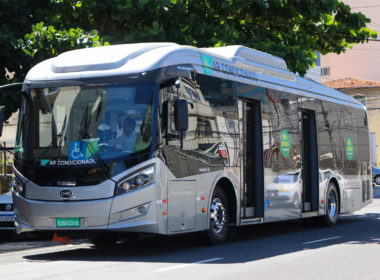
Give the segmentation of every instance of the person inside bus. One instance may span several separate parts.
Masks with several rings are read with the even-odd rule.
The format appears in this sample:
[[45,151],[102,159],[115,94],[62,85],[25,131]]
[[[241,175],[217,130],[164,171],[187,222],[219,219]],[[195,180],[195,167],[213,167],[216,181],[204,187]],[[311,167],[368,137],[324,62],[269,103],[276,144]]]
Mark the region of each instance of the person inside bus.
[[135,144],[137,136],[137,132],[135,130],[136,125],[136,121],[132,118],[131,117],[127,117],[122,120],[122,134],[118,137],[109,141],[109,145],[118,151],[133,151]]

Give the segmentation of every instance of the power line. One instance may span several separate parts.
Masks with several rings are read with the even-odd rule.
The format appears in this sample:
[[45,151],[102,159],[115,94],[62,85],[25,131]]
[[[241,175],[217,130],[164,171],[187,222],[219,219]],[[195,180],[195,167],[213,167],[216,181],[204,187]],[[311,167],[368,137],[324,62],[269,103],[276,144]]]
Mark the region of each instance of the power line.
[[376,7],[380,7],[380,5],[371,5],[369,6],[365,6],[351,7],[351,9],[356,9],[369,8]]

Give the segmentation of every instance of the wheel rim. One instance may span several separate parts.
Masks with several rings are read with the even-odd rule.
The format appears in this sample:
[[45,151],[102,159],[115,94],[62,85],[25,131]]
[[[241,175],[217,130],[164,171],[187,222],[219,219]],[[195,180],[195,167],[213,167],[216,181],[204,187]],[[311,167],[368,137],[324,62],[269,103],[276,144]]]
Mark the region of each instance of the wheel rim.
[[214,198],[212,202],[210,211],[211,227],[213,231],[217,234],[221,233],[223,229],[226,222],[226,213],[225,208],[222,201],[218,198]]
[[334,218],[336,214],[337,209],[336,206],[336,197],[335,192],[331,191],[330,191],[328,199],[328,214],[330,218]]
[[378,185],[380,185],[380,177],[376,177],[375,179],[375,183]]

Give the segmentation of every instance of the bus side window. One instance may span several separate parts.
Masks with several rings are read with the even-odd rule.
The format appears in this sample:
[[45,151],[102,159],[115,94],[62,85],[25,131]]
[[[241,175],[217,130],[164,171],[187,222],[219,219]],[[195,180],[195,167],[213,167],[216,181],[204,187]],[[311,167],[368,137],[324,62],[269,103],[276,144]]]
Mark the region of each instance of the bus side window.
[[174,118],[173,120],[174,109],[173,100],[176,99],[176,95],[174,91],[173,86],[168,86],[161,89],[160,94],[159,120],[160,130],[160,140],[161,144],[165,143],[165,145],[169,145],[169,142],[177,137],[176,132],[174,126]]

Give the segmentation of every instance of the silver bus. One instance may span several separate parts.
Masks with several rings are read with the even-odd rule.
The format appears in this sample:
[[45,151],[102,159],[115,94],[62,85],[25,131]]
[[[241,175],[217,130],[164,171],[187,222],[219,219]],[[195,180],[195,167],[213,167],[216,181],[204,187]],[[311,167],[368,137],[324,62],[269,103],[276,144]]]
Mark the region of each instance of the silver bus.
[[17,232],[42,231],[85,233],[95,245],[114,244],[122,233],[147,233],[167,235],[195,232],[201,232],[213,245],[224,242],[231,230],[239,226],[312,217],[328,225],[336,225],[339,214],[360,209],[372,201],[370,157],[367,113],[365,107],[353,98],[315,82],[300,77],[289,71],[283,59],[242,46],[233,46],[203,49],[169,43],[144,43],[109,46],[70,51],[40,63],[31,69],[25,78],[18,125],[14,164],[13,195]]

